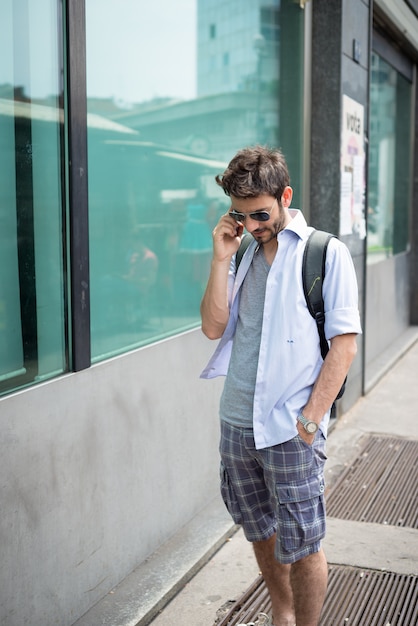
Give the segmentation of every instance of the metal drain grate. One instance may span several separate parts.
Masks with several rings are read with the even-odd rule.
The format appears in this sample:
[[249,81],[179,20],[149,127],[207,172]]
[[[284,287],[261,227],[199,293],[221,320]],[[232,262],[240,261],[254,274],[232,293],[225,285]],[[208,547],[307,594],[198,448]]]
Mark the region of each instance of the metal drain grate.
[[345,470],[327,496],[327,514],[332,517],[356,521],[386,524],[417,529],[418,525],[418,442],[395,438],[371,436],[360,454],[351,466]]
[[[331,565],[329,569],[328,591],[321,618],[320,626],[405,626],[418,626],[418,578],[414,576],[401,575],[349,567]],[[260,575],[223,618],[215,626],[236,626],[241,623],[247,623],[255,620],[259,612],[271,613],[271,605],[263,578]]]
[[340,566],[331,566],[327,597],[321,617],[320,626],[339,626],[345,624],[352,626],[417,626],[418,620],[418,577],[385,572],[368,571]]
[[233,603],[224,615],[215,622],[216,626],[236,626],[241,623],[245,624],[255,620],[260,611],[271,615],[271,603],[269,594],[263,578],[259,576],[237,601]]

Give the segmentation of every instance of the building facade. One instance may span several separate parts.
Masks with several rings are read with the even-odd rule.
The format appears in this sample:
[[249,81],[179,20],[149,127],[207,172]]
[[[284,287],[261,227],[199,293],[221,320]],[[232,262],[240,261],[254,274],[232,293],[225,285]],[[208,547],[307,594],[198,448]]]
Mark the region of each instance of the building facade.
[[198,377],[214,347],[199,331],[199,305],[209,271],[212,228],[229,204],[213,180],[240,147],[260,143],[281,147],[289,164],[295,207],[301,208],[310,224],[337,234],[349,246],[357,272],[364,332],[343,399],[338,402],[337,415],[347,410],[372,386],[412,337],[411,327],[418,324],[418,179],[416,74],[418,55],[418,0],[162,0],[156,4],[126,0],[123,11],[115,0],[37,0],[3,0],[0,5],[0,457],[1,513],[0,622],[8,626],[70,626],[172,536],[218,499],[217,408],[222,381],[202,382]]

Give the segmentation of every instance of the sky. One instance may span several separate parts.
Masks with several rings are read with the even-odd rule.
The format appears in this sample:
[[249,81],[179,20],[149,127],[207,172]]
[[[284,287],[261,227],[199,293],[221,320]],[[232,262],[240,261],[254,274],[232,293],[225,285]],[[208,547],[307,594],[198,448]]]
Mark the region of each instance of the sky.
[[[189,99],[196,97],[196,0],[86,0],[87,62],[87,88],[89,97],[110,98],[126,103],[146,101],[158,97]],[[59,39],[57,33],[57,0],[0,0],[0,83],[23,84],[27,95],[33,98],[43,98],[58,93],[60,80],[58,59]],[[23,8],[26,4],[28,13]]]
[[86,0],[87,38],[87,71],[88,91],[90,96],[101,97],[110,96],[137,102],[166,96],[190,99],[196,96],[196,0]]

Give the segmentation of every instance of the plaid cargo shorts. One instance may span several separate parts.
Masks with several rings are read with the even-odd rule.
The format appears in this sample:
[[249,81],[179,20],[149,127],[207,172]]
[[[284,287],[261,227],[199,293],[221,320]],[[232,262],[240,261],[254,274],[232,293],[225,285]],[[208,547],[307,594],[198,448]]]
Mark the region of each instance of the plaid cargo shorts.
[[275,555],[280,563],[292,563],[319,550],[321,540],[325,534],[325,514],[323,469],[326,460],[325,447],[325,439],[319,430],[312,446],[306,444],[299,435],[287,442],[263,449],[256,450],[252,429],[239,428],[222,421],[220,446],[221,464],[221,493],[226,506],[236,524],[242,525],[246,538],[252,542],[266,540],[276,532],[277,536]]

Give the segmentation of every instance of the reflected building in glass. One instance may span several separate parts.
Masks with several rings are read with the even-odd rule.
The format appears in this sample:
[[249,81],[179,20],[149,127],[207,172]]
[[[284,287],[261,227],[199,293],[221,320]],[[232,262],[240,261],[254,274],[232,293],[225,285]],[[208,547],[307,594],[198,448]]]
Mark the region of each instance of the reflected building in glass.
[[[132,103],[126,113],[111,106],[107,113],[140,132],[142,139],[199,155],[228,161],[239,147],[256,143],[278,144],[279,121],[278,110],[280,62],[280,4],[279,0],[267,4],[259,0],[253,2],[197,0],[196,50],[190,45],[189,55],[195,57],[195,98],[177,98],[169,94],[164,98],[155,98],[143,103]],[[300,12],[294,10],[291,18],[293,22],[301,20]],[[91,100],[90,108],[101,105],[100,101]],[[161,50],[165,46],[161,40]]]
[[[139,64],[133,76],[122,47],[114,49],[122,84],[133,82],[146,94],[157,90],[165,95],[128,103],[116,98],[98,98],[95,91],[97,45],[106,56],[107,42],[98,32],[106,18],[106,5],[99,10],[92,5],[87,11],[87,78],[88,109],[90,113],[107,118],[127,130],[123,134],[113,129],[108,135],[89,129],[89,180],[92,356],[95,360],[197,325],[199,318],[199,305],[207,278],[211,254],[211,232],[219,217],[229,207],[228,200],[214,181],[215,175],[223,171],[231,157],[241,146],[259,143],[278,144],[280,113],[287,116],[288,106],[280,107],[280,66],[288,41],[279,42],[281,10],[287,17],[287,22],[299,36],[297,49],[303,50],[302,32],[298,26],[303,22],[303,12],[292,2],[251,2],[199,0],[195,5],[196,21],[178,24],[178,31],[165,30],[165,19],[148,40],[147,23],[138,22],[139,33],[135,43],[137,57],[152,56],[153,46],[162,60],[150,75],[148,66]],[[133,323],[128,310],[136,305],[132,284],[127,292],[124,269],[133,231],[138,234],[158,259],[158,271],[148,295],[146,308],[136,300],[140,312]],[[190,88],[169,84],[170,54],[175,55],[179,40],[185,51],[180,71],[188,78]],[[294,165],[295,196],[300,192],[302,142],[289,141],[288,161]],[[294,125],[301,131],[300,107],[301,92],[296,92],[292,102]],[[282,62],[286,76],[293,66]],[[126,298],[134,299],[128,307],[123,304]],[[300,70],[302,58],[295,55]],[[121,306],[113,306],[115,297]]]

